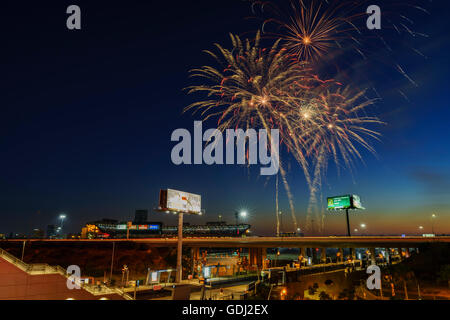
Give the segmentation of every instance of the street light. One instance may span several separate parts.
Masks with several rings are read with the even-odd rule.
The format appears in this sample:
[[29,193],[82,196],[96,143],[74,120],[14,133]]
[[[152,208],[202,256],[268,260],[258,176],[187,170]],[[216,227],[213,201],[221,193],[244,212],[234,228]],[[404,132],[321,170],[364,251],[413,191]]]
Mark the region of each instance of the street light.
[[433,213],[431,216],[432,228],[432,234],[434,234],[434,221],[436,217],[437,216]]
[[61,221],[60,225],[60,229],[64,228],[63,227],[63,222],[66,217],[66,216],[65,214],[61,214],[60,213],[59,218]]
[[365,223],[361,223],[360,226],[360,227],[362,230],[362,234],[366,234],[365,230],[366,232],[366,224]]
[[279,211],[279,215],[280,227],[280,232],[282,232],[282,228],[283,230],[282,225],[282,211]]

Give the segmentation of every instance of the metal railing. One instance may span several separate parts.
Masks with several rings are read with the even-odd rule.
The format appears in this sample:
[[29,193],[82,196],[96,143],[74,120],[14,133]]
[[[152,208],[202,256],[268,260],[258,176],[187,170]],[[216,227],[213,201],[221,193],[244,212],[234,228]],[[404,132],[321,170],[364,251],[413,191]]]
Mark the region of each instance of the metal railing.
[[[67,272],[67,270],[58,265],[52,266],[48,264],[42,263],[32,264],[28,264],[11,254],[5,250],[0,248],[0,257],[11,263],[15,266],[31,275],[52,274],[58,274],[63,276],[68,279],[70,276]],[[95,285],[88,285],[81,283],[80,287],[93,295],[110,294],[117,294],[121,296],[127,300],[134,300],[130,295],[119,289],[115,288],[110,288],[104,285],[99,286]]]
[[20,269],[26,272],[28,272],[29,268],[29,265],[25,263],[21,260],[17,258],[5,250],[4,250],[0,248],[0,257],[11,263]]

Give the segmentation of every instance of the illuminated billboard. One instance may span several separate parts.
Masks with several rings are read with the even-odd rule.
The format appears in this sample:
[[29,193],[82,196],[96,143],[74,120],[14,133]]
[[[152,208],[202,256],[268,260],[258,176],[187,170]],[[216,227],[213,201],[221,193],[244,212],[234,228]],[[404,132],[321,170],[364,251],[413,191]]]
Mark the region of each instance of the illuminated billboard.
[[355,209],[364,209],[361,204],[361,201],[359,196],[355,195],[345,195],[341,196],[329,197],[327,199],[327,209],[330,210],[334,210]]
[[165,210],[179,212],[194,214],[201,214],[201,196],[199,195],[176,190],[170,189],[160,191],[159,210]]

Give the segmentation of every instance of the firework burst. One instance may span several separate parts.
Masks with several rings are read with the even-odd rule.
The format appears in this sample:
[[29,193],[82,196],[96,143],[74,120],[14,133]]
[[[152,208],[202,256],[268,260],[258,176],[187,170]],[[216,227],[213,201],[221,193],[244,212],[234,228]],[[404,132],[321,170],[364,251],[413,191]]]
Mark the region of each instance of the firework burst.
[[[383,84],[376,84],[376,79],[390,77],[393,82],[395,77],[389,75],[393,70],[412,87],[418,87],[417,83],[398,61],[406,54],[412,54],[422,58],[426,57],[415,46],[421,43],[417,41],[429,36],[414,30],[414,15],[421,18],[430,13],[420,5],[423,1],[413,0],[409,1],[397,0],[380,1],[379,5],[382,13],[382,30],[369,30],[366,24],[368,16],[367,9],[373,3],[367,0],[352,1],[340,0],[293,0],[279,1],[277,5],[272,1],[252,1],[252,9],[254,13],[260,8],[261,14],[263,35],[273,39],[282,39],[282,45],[297,56],[298,60],[314,63],[317,72],[321,71],[322,76],[335,78],[343,82],[357,84],[361,87],[367,88],[371,87],[375,95],[380,97],[379,88]],[[406,97],[405,92],[397,91],[402,97]],[[395,52],[403,53],[397,56]]]
[[296,124],[293,128],[296,137],[304,148],[302,152],[311,164],[311,170],[309,183],[310,197],[307,213],[306,225],[307,229],[311,229],[312,214],[315,214],[316,221],[320,221],[319,231],[323,231],[324,215],[319,216],[317,205],[317,196],[321,189],[322,181],[330,161],[335,163],[338,170],[342,167],[353,169],[355,160],[363,160],[359,147],[364,148],[375,155],[375,150],[370,144],[369,139],[379,140],[380,134],[369,127],[376,125],[384,124],[377,117],[367,116],[366,108],[373,104],[374,100],[365,99],[364,91],[357,91],[347,86],[343,88],[332,83],[328,88],[322,88],[317,92],[307,92],[308,96],[294,97],[288,103],[293,106],[291,118],[298,119],[292,122]]
[[[196,102],[186,107],[185,111],[192,109],[196,112],[200,112],[204,120],[214,117],[218,117],[218,129],[222,131],[228,128],[265,128],[269,133],[271,128],[280,128],[280,139],[294,146],[289,120],[284,116],[289,110],[289,105],[283,101],[286,91],[306,85],[312,79],[306,65],[301,63],[293,63],[292,58],[285,48],[279,48],[279,40],[269,49],[260,48],[260,36],[258,32],[253,46],[248,39],[244,44],[238,36],[230,35],[233,46],[232,50],[225,49],[219,44],[215,45],[219,52],[220,56],[210,51],[204,51],[214,57],[223,69],[206,66],[191,70],[191,76],[205,78],[210,81],[211,85],[197,85],[188,87],[188,93],[200,92],[206,94],[209,99]],[[288,195],[293,221],[296,229],[297,224],[291,191],[286,178],[286,173],[280,158],[280,171],[285,188]],[[300,153],[296,153],[297,159],[306,167],[306,160]]]
[[[208,99],[195,102],[185,108],[185,111],[192,110],[201,114],[204,120],[214,117],[218,118],[218,129],[222,131],[228,128],[265,128],[269,133],[271,128],[279,129],[281,142],[300,164],[310,191],[310,204],[308,210],[309,215],[316,202],[316,196],[320,188],[320,180],[331,155],[339,167],[339,158],[343,159],[346,165],[351,165],[354,158],[362,158],[355,145],[359,144],[374,152],[372,148],[363,136],[378,137],[378,133],[364,127],[370,123],[379,123],[378,119],[359,115],[373,101],[362,101],[364,92],[355,93],[349,88],[339,89],[340,84],[332,80],[321,80],[318,76],[313,74],[306,63],[301,63],[284,48],[279,46],[280,39],[269,49],[260,48],[260,37],[258,32],[253,46],[247,39],[244,44],[238,36],[230,35],[234,49],[228,50],[216,43],[220,55],[206,51],[210,55],[215,58],[222,68],[207,66],[191,70],[191,76],[208,79],[209,83],[187,87],[188,93],[205,93]],[[298,228],[292,196],[280,156],[280,173],[288,198],[295,230]]]

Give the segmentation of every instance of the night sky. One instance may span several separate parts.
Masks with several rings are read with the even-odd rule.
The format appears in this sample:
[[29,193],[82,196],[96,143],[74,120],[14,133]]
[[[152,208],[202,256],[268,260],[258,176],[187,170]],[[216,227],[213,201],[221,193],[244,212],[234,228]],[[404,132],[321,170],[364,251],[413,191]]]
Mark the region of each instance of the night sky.
[[[182,89],[192,84],[188,72],[191,68],[215,63],[201,51],[212,48],[215,42],[230,48],[229,32],[251,36],[260,25],[257,21],[245,18],[252,16],[249,3],[241,0],[199,1],[53,1],[35,1],[25,5],[16,1],[2,1],[1,42],[0,185],[0,233],[18,232],[24,233],[56,223],[59,212],[66,212],[65,231],[79,232],[86,222],[103,218],[131,220],[135,209],[150,209],[150,220],[174,224],[176,219],[151,210],[157,206],[159,189],[170,188],[201,194],[205,216],[187,217],[186,222],[197,223],[216,220],[219,213],[228,222],[234,222],[234,211],[244,209],[250,212],[246,222],[250,223],[255,234],[270,235],[275,233],[275,179],[259,176],[259,166],[177,166],[171,163],[170,154],[175,143],[170,141],[171,132],[178,127],[193,131],[193,121],[200,119],[190,113],[182,114],[183,108],[196,100],[196,95],[187,95]],[[416,234],[420,225],[431,234],[430,214],[437,214],[436,233],[450,233],[450,158],[449,57],[450,2],[442,0],[422,3],[432,14],[416,17],[414,28],[430,36],[413,42],[426,58],[410,52],[398,52],[402,64],[419,87],[413,87],[393,68],[386,77],[377,75],[374,80],[384,97],[371,110],[388,124],[381,128],[382,142],[373,142],[378,157],[363,151],[364,162],[358,162],[352,175],[347,169],[338,173],[334,165],[330,165],[322,191],[323,197],[352,193],[360,195],[366,211],[352,214],[351,221],[354,226],[365,223],[369,234]],[[295,160],[291,159],[288,179],[295,199],[296,214],[301,227],[304,223],[309,193],[304,178]],[[72,32],[66,28],[66,7],[77,3],[82,9],[82,30]],[[345,234],[345,217],[338,214],[327,214],[324,234]],[[283,213],[283,230],[292,231],[287,198],[280,184],[280,207]],[[393,87],[402,89],[408,100],[394,92]],[[213,121],[203,124],[204,128],[216,127]]]

